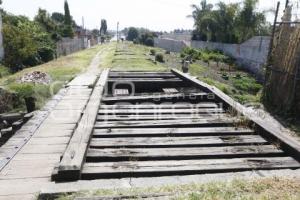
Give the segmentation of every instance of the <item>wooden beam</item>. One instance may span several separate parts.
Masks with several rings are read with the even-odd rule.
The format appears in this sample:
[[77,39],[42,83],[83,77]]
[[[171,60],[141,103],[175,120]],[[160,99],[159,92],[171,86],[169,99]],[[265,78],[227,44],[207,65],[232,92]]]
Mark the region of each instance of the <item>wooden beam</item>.
[[116,138],[93,138],[90,144],[90,148],[102,149],[105,148],[163,148],[186,147],[186,148],[193,147],[205,147],[222,146],[245,145],[266,145],[268,142],[260,136],[256,135],[250,135],[236,136],[212,136],[200,137],[202,136],[194,137],[146,137],[142,138],[138,137],[134,138],[130,137]]
[[150,115],[157,114],[175,114],[173,115],[180,114],[221,114],[226,112],[223,109],[219,108],[210,108],[208,109],[204,108],[200,108],[198,109],[126,109],[100,109],[98,113],[98,114],[105,115],[118,115],[127,114],[125,115],[134,114],[146,114]]
[[300,143],[298,142],[292,137],[286,134],[282,133],[282,131],[271,123],[266,122],[266,120],[259,116],[256,116],[248,112],[247,108],[236,102],[232,98],[225,94],[217,88],[209,85],[195,78],[174,69],[170,70],[176,75],[184,80],[189,81],[206,92],[210,92],[214,94],[217,98],[230,108],[238,113],[243,115],[255,124],[256,130],[258,132],[269,139],[278,142],[281,146],[281,148],[292,155],[296,159],[300,162]]
[[238,120],[234,118],[228,118],[220,119],[216,118],[206,119],[198,119],[192,120],[194,119],[176,120],[164,120],[159,121],[155,120],[139,121],[135,121],[105,122],[96,122],[95,126],[93,127],[96,129],[119,128],[158,128],[156,127],[164,128],[169,127],[167,128],[190,127],[217,127],[232,126],[237,123],[238,123]]
[[207,93],[194,93],[188,94],[181,93],[177,94],[164,94],[150,95],[140,96],[120,97],[105,97],[102,99],[104,103],[108,103],[129,102],[141,102],[139,101],[146,102],[160,102],[161,100],[165,100],[169,101],[176,100],[176,101],[183,100],[189,102],[190,100],[194,100],[195,98],[199,98],[205,100],[207,99]]
[[213,119],[224,118],[229,117],[225,114],[172,114],[160,114],[146,115],[142,115],[139,114],[135,115],[98,115],[97,120],[98,121],[121,121],[138,120],[142,121],[149,120],[178,120],[191,119],[195,120],[200,119]]
[[300,167],[299,163],[291,157],[282,157],[278,158],[270,157],[263,157],[261,158],[246,158],[224,159],[195,160],[167,161],[133,161],[129,162],[107,163],[88,163],[84,166],[82,178],[84,179],[115,178],[138,177],[149,177],[183,175],[204,174],[213,173],[237,172],[255,170],[266,170],[289,169],[299,169]]
[[243,128],[229,127],[225,127],[199,128],[193,127],[195,128],[150,128],[152,129],[144,128],[126,128],[120,129],[116,128],[108,129],[95,129],[94,132],[93,137],[102,138],[107,138],[128,137],[176,137],[182,136],[180,137],[191,136],[211,136],[244,135],[255,134],[253,130]]
[[78,180],[80,177],[82,166],[84,162],[88,144],[90,140],[93,129],[94,124],[96,120],[97,114],[100,104],[100,100],[104,91],[104,88],[106,84],[109,73],[109,69],[104,69],[97,83],[94,88],[86,108],[80,121],[69,143],[60,163],[58,167],[58,175],[59,179],[66,181]]
[[278,149],[273,145],[249,145],[245,146],[237,146],[215,147],[206,147],[184,148],[125,148],[117,149],[113,148],[97,149],[89,149],[87,153],[86,162],[107,162],[130,161],[132,160],[141,161],[172,160],[182,160],[222,158],[231,158],[254,157],[266,157],[283,156],[285,155],[283,151]]
[[204,103],[192,104],[185,104],[181,103],[171,104],[148,104],[150,103],[144,104],[129,104],[123,103],[125,104],[107,105],[102,105],[101,104],[100,109],[176,109],[199,108],[216,108],[219,106],[215,103],[214,103],[206,102],[208,103],[202,102]]

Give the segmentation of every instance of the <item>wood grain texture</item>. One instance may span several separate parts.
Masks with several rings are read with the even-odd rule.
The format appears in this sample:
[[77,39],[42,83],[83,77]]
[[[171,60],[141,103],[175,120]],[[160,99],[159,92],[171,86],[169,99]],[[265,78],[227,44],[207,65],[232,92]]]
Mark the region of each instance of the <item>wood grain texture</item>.
[[83,115],[73,135],[63,156],[58,168],[59,170],[59,174],[66,179],[78,180],[80,177],[80,173],[84,160],[88,144],[92,134],[93,126],[96,120],[97,114],[100,104],[100,100],[104,90],[108,76],[110,70],[104,70],[101,74],[100,78],[95,86],[91,96],[85,110]]

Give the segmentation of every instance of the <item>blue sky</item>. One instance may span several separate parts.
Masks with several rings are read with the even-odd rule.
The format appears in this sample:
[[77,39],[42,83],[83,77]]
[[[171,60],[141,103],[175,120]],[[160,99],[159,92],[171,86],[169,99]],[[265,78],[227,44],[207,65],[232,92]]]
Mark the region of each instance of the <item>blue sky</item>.
[[[169,31],[176,28],[193,29],[193,20],[186,17],[192,11],[190,7],[191,4],[199,4],[201,0],[84,0],[68,0],[70,7],[71,13],[78,24],[81,24],[83,15],[85,20],[85,24],[87,28],[99,28],[100,20],[103,18],[107,19],[109,28],[110,29],[114,30],[118,21],[120,22],[121,28],[130,26],[145,27],[154,30],[165,30]],[[33,18],[37,12],[39,7],[46,9],[50,12],[58,11],[59,12],[63,12],[63,8],[64,0],[3,0],[3,5],[4,9],[14,14],[21,14]],[[259,9],[264,10],[262,9],[274,8],[276,4],[277,0],[260,0]],[[224,0],[224,2],[239,2],[242,0]],[[219,2],[219,0],[209,0],[207,1],[214,4]],[[271,21],[273,17],[269,16],[268,19]],[[285,0],[280,1],[285,2]]]

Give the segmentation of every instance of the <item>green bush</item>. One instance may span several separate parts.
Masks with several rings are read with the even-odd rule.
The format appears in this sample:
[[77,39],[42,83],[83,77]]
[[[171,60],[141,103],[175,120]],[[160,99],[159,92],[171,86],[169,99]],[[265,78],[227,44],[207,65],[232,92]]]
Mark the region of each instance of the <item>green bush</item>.
[[53,55],[55,47],[54,43],[51,39],[51,35],[44,30],[38,23],[31,21],[28,19],[29,18],[5,14],[3,22],[3,44],[5,52],[4,63],[12,71],[17,71],[23,69],[24,67],[37,65],[50,60],[53,59]]
[[0,65],[0,78],[1,78],[10,74],[10,72],[8,68]]
[[146,39],[144,44],[147,46],[149,46],[153,47],[154,45],[154,39],[149,37],[149,38]]
[[29,84],[21,83],[23,84],[16,83],[11,85],[10,85],[9,89],[16,93],[20,98],[22,98],[33,97],[35,92],[34,91],[34,86],[33,84]]
[[262,85],[258,83],[257,83],[255,79],[250,77],[243,77],[240,79],[233,79],[233,86],[238,89],[242,91],[243,91],[254,94],[258,93],[262,88]]
[[155,56],[156,54],[156,50],[155,49],[151,49],[150,52],[151,55]]
[[155,59],[155,61],[163,63],[164,62],[164,58],[163,54],[159,53],[160,54],[156,54]]

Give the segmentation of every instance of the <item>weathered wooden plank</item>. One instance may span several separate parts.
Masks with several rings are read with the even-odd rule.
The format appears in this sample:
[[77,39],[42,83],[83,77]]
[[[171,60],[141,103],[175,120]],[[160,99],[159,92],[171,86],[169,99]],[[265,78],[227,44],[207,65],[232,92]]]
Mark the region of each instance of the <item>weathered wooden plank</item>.
[[167,82],[170,83],[180,83],[184,82],[180,79],[175,77],[176,78],[112,78],[108,79],[108,81],[109,83],[114,82],[123,82],[140,83],[156,83],[158,84]]
[[106,129],[95,129],[94,132],[93,137],[105,138],[106,137],[156,137],[179,136],[216,136],[239,135],[244,135],[255,134],[253,130],[241,128],[229,127],[213,127],[211,128],[150,128],[152,129],[144,128],[135,129],[131,128],[117,129],[118,128]]
[[200,119],[217,119],[229,117],[225,114],[172,114],[174,115],[168,114],[162,114],[144,115],[138,114],[136,115],[98,115],[97,120],[98,121],[120,121],[139,120],[166,120],[193,119],[195,120]]
[[206,103],[202,102],[204,103],[192,104],[185,104],[181,103],[171,104],[155,104],[151,103],[143,104],[125,104],[127,103],[112,105],[102,105],[101,104],[100,109],[188,109],[207,108],[218,108],[218,106],[216,103],[212,103],[208,102]]
[[224,158],[234,158],[247,157],[278,156],[283,156],[284,152],[278,149],[272,145],[250,145],[246,146],[237,146],[215,147],[207,147],[185,148],[133,148],[135,149],[127,148],[123,148],[117,149],[113,148],[99,149],[89,149],[87,153],[87,162],[99,162],[120,161],[124,161],[137,160],[141,161],[160,160],[178,160],[182,159],[186,160],[191,159],[201,159]]
[[148,148],[152,148],[187,147],[205,147],[218,146],[241,145],[251,145],[249,144],[258,145],[266,145],[268,142],[260,136],[256,135],[246,135],[244,136],[221,136],[199,137],[152,137],[134,138],[130,137],[116,138],[104,139],[106,138],[93,138],[90,144],[90,148]]
[[117,128],[139,128],[143,127],[145,128],[170,127],[176,128],[177,127],[216,127],[227,126],[231,126],[238,122],[238,120],[234,118],[229,118],[221,119],[214,118],[210,119],[197,119],[193,120],[189,119],[179,120],[163,120],[157,121],[158,120],[137,121],[119,121],[113,122],[115,121],[103,122],[96,122],[94,129]]
[[180,92],[175,88],[164,88],[162,89],[165,93],[169,94],[176,93]]
[[78,180],[80,177],[80,173],[84,160],[86,153],[87,147],[91,137],[92,129],[93,131],[93,126],[96,120],[98,110],[100,105],[100,101],[105,87],[109,72],[106,68],[102,73],[92,93],[91,97],[89,101],[82,117],[74,133],[58,167],[58,172],[60,177],[63,177],[66,181],[71,180]]
[[187,109],[100,109],[98,113],[98,114],[107,115],[130,114],[205,114],[214,113],[218,114],[226,112],[221,108],[212,108],[208,109],[204,108],[195,109],[191,109],[185,108]]
[[169,100],[175,99],[178,100],[185,100],[189,101],[190,100],[194,100],[197,98],[203,99],[203,100],[207,99],[208,94],[203,92],[201,93],[194,93],[186,94],[182,93],[176,94],[166,94],[156,95],[138,96],[120,97],[105,97],[102,99],[104,103],[106,102],[110,102],[110,103],[123,101],[127,102],[138,101],[149,101],[154,100],[152,101]]
[[148,77],[155,76],[174,76],[174,74],[170,72],[143,72],[133,71],[127,72],[129,71],[125,72],[112,72],[114,71],[110,72],[110,73],[109,77],[118,76],[123,76],[121,77],[130,76],[150,76]]
[[263,157],[261,158],[246,158],[224,159],[195,160],[158,161],[154,162],[150,161],[138,161],[111,163],[112,162],[92,163],[86,163],[83,169],[82,176],[83,179],[115,178],[136,177],[143,177],[147,176],[152,177],[158,176],[181,175],[203,174],[210,173],[216,173],[233,172],[255,170],[264,170],[287,169],[299,169],[300,165],[297,161],[290,157]]
[[209,85],[199,80],[181,72],[175,69],[170,70],[177,76],[183,79],[192,83],[200,88],[204,91],[208,92],[212,92],[216,97],[219,100],[229,107],[237,112],[242,114],[251,121],[255,123],[257,131],[269,138],[276,141],[279,141],[282,148],[293,155],[300,162],[300,143],[293,138],[287,134],[283,134],[281,130],[270,123],[266,123],[265,119],[261,117],[248,112],[246,108],[242,105],[238,103],[230,97],[217,88]]

